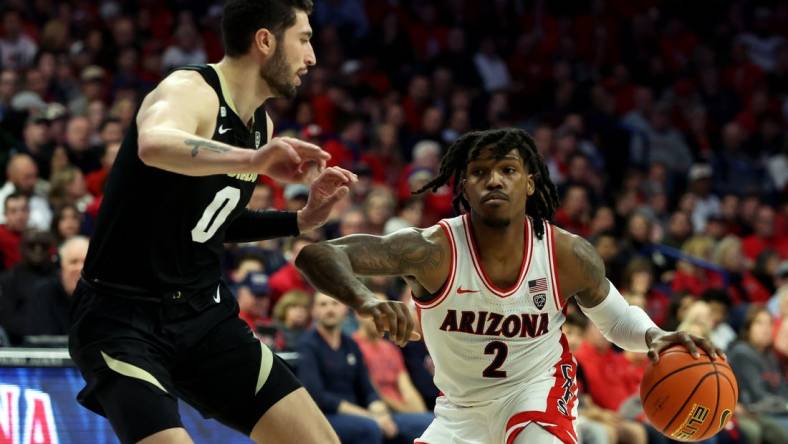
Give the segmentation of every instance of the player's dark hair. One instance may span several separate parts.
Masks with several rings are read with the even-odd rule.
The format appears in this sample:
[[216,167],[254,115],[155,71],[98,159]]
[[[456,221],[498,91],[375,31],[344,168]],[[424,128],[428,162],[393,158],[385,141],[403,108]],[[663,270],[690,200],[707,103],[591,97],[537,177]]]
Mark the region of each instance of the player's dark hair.
[[221,24],[223,43],[226,56],[237,57],[246,53],[251,45],[254,34],[261,28],[265,28],[271,31],[277,38],[281,37],[283,31],[293,25],[296,19],[296,9],[311,14],[313,7],[313,0],[229,0],[225,2]]
[[549,176],[547,167],[542,157],[537,150],[534,139],[525,131],[517,128],[506,128],[471,132],[463,135],[452,144],[442,158],[438,176],[414,193],[418,194],[428,190],[434,191],[453,180],[453,204],[455,211],[470,210],[469,204],[462,194],[461,188],[467,164],[478,157],[484,148],[492,147],[494,158],[502,158],[512,150],[517,148],[528,172],[533,175],[535,186],[534,194],[527,199],[526,212],[533,220],[533,227],[537,238],[541,239],[544,233],[543,220],[550,221],[559,203],[557,191]]

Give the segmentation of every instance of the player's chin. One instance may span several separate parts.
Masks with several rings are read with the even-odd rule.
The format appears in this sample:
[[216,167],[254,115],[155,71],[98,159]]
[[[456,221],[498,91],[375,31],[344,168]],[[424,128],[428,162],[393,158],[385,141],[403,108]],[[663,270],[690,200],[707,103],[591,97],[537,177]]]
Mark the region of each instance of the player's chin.
[[493,214],[482,214],[482,219],[483,223],[489,227],[496,228],[503,228],[507,227],[511,223],[511,219],[507,217],[503,217]]

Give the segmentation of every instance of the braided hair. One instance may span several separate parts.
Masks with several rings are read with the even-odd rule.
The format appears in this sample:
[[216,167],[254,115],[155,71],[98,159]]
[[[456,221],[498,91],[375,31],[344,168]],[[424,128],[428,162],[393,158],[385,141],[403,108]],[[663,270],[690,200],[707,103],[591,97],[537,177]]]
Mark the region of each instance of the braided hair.
[[494,158],[502,158],[512,150],[517,149],[521,156],[528,173],[532,174],[535,184],[535,193],[526,200],[526,214],[532,218],[534,231],[540,240],[544,233],[543,220],[550,222],[559,202],[557,188],[550,179],[546,164],[536,148],[533,138],[523,130],[514,128],[468,132],[455,141],[449,148],[441,160],[438,176],[413,193],[419,194],[429,190],[435,191],[442,186],[449,183],[454,177],[453,188],[453,206],[456,212],[470,211],[470,205],[463,196],[461,187],[467,164],[471,161],[477,159],[483,149],[491,147]]

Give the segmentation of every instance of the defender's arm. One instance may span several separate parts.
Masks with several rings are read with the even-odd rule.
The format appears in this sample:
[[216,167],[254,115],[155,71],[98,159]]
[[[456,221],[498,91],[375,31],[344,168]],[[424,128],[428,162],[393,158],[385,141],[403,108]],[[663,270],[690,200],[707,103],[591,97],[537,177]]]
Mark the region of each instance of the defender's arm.
[[147,165],[185,175],[198,176],[229,173],[244,173],[253,172],[251,157],[253,151],[235,147],[209,139],[214,129],[218,99],[215,93],[202,79],[198,73],[189,71],[176,71],[165,79],[144,99],[137,116],[138,134],[138,156]]

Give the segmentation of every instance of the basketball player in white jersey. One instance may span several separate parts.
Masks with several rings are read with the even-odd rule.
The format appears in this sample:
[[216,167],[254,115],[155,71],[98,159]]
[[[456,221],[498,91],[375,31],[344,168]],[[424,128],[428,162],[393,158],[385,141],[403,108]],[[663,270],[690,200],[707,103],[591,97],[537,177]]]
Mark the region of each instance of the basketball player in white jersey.
[[587,241],[548,223],[558,202],[556,190],[529,134],[516,128],[467,133],[456,141],[443,158],[438,176],[418,192],[453,184],[456,209],[464,214],[426,229],[404,229],[386,236],[353,235],[304,248],[295,263],[317,289],[350,305],[362,316],[373,316],[379,332],[387,331],[400,344],[417,337],[404,304],[376,305],[374,295],[355,275],[398,275],[406,279],[412,288],[422,333],[435,365],[435,382],[442,394],[436,402],[434,422],[415,443],[442,444],[577,443],[573,422],[576,415],[576,365],[561,330],[566,302],[574,296],[585,313],[610,340],[626,350],[646,352],[656,361],[659,351],[674,343],[684,344],[697,358],[699,346],[714,357],[719,353],[709,342],[682,332],[667,332],[658,328],[640,308],[629,306],[605,276],[604,263]]

